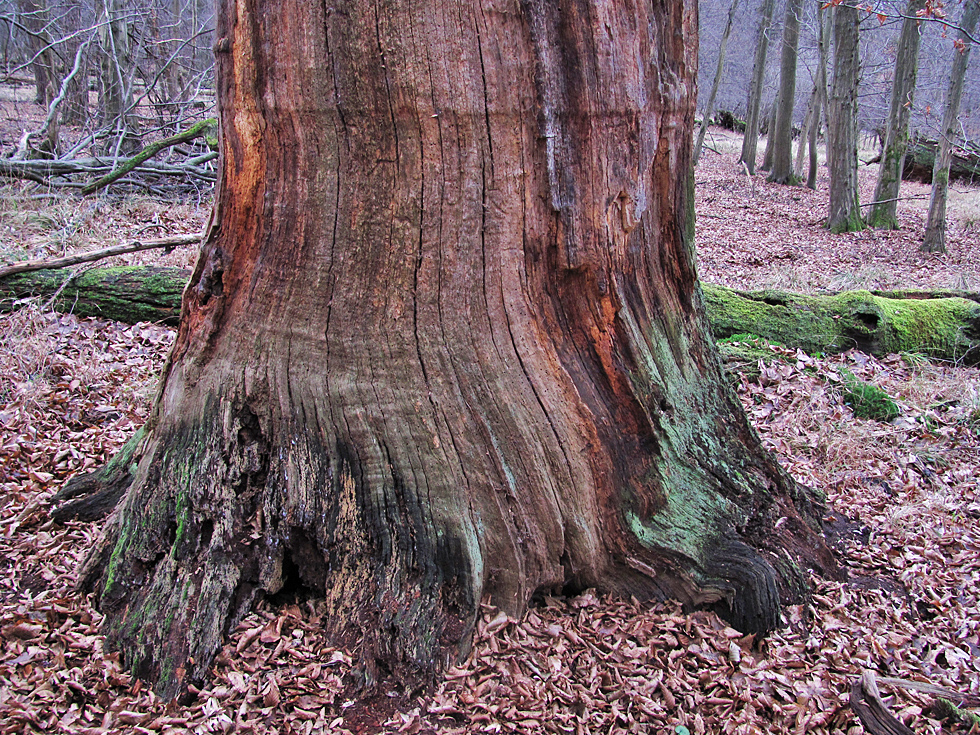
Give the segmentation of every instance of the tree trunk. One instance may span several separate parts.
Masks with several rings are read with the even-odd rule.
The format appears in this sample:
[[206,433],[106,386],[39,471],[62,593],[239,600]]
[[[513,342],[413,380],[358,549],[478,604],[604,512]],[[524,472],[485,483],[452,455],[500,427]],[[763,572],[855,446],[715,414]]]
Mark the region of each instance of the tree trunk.
[[130,153],[138,147],[138,137],[133,116],[133,72],[130,53],[129,25],[126,15],[127,11],[122,0],[97,0],[97,13],[99,41],[101,56],[100,83],[100,101],[103,126],[112,129],[112,136],[108,139],[105,149],[108,154]]
[[[811,129],[815,130],[819,123],[820,110],[818,104],[818,94],[816,86],[814,86],[808,99],[806,111],[803,124],[800,130],[799,141],[797,148],[796,157],[793,167],[793,171],[794,183],[798,183],[801,179],[802,170],[804,158],[810,137],[810,133]],[[814,123],[814,116],[816,116],[816,123]]]
[[868,226],[883,229],[898,229],[897,206],[909,136],[909,124],[914,97],[918,67],[920,33],[918,13],[926,7],[926,0],[908,0],[897,49],[890,109],[874,197],[867,219]]
[[534,595],[589,588],[715,607],[741,630],[766,632],[780,623],[780,602],[806,589],[801,566],[834,565],[814,525],[817,509],[763,448],[723,378],[695,277],[691,156],[697,52],[695,2],[638,4],[527,2],[493,13],[454,0],[330,4],[224,0],[217,11],[218,92],[224,164],[213,226],[184,295],[182,321],[129,488],[80,574],[104,612],[107,643],[165,696],[204,676],[223,636],[263,594],[313,595],[323,600],[327,633],[360,661],[361,684],[420,685],[467,648],[482,599],[518,615]]
[[946,253],[946,208],[948,195],[949,173],[953,140],[958,138],[956,128],[966,71],[972,44],[972,35],[977,25],[980,6],[979,0],[966,0],[955,49],[945,109],[933,174],[930,201],[923,243],[920,249],[925,252]]
[[779,99],[775,120],[775,130],[771,129],[769,134],[773,144],[773,157],[769,180],[780,184],[795,184],[797,180],[793,172],[792,149],[793,116],[796,93],[796,75],[800,22],[803,0],[788,0],[785,14],[781,50]]
[[750,175],[755,172],[760,123],[759,117],[761,106],[762,92],[769,41],[769,36],[776,0],[763,0],[760,9],[760,19],[752,75],[747,102],[746,125],[740,157],[740,161],[747,167]]
[[859,60],[858,55],[858,38],[859,18],[855,0],[845,0],[833,8],[834,16],[834,72],[833,89],[829,106],[829,122],[828,161],[830,172],[830,209],[827,227],[833,232],[857,231],[865,227],[860,212],[857,173],[857,91]]
[[[69,84],[65,100],[61,107],[61,119],[63,123],[71,125],[82,125],[88,121],[88,111],[90,51],[85,50],[80,60],[81,67],[79,72]],[[81,32],[86,24],[84,8],[80,5],[71,5],[65,14],[67,29],[73,32]],[[82,35],[66,38],[63,52],[68,65],[63,76],[67,76],[71,72],[72,61],[76,56],[80,45],[86,40]]]
[[723,75],[728,42],[739,0],[733,0],[728,13],[726,22],[720,42],[718,62],[714,79],[707,101],[702,112],[702,119],[693,153],[693,164],[697,165],[704,143],[706,132],[713,114],[715,101]]
[[46,107],[54,96],[56,84],[52,50],[48,47],[51,40],[48,30],[49,14],[46,5],[42,5],[36,0],[17,0],[17,7],[20,13],[23,25],[29,33],[27,44],[30,55],[34,57],[31,65],[35,81],[35,103]]
[[770,171],[773,163],[776,120],[780,101],[778,92],[769,110],[765,133],[767,137],[765,152],[763,158],[763,163],[759,170],[766,171]]
[[827,45],[831,30],[832,15],[827,10],[822,3],[818,3],[817,12],[818,33],[817,37],[818,49],[818,66],[815,90],[817,95],[816,104],[817,113],[809,132],[809,162],[806,186],[815,190],[818,170],[818,160],[817,141],[821,120],[821,113],[826,120],[828,109],[827,72]]

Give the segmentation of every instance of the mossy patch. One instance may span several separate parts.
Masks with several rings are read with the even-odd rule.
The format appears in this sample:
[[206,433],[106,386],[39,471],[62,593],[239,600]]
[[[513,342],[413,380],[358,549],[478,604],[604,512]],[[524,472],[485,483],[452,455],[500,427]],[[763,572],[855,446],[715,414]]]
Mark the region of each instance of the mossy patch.
[[850,406],[856,418],[875,420],[885,422],[891,421],[901,415],[901,411],[898,406],[884,390],[861,380],[848,371],[841,371],[843,396],[845,404]]

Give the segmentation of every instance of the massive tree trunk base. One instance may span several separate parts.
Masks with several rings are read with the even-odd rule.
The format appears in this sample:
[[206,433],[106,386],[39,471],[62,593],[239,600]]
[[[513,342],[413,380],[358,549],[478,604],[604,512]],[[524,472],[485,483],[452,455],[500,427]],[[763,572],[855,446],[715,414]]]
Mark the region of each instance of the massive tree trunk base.
[[[324,447],[322,438],[297,425],[290,426],[289,455],[240,399],[219,395],[207,400],[199,416],[186,418],[175,432],[150,425],[129,463],[134,482],[80,576],[80,586],[96,593],[102,609],[111,612],[125,604],[127,612],[108,615],[103,629],[109,648],[120,651],[128,667],[138,676],[157,683],[157,692],[168,699],[204,677],[222,640],[259,598],[287,593],[324,601],[327,633],[360,662],[355,685],[371,692],[377,683],[407,693],[426,687],[441,670],[466,653],[481,600],[479,570],[471,567],[474,527],[434,528],[417,489],[397,477],[383,499],[375,496],[352,449],[338,443],[335,455]],[[680,465],[661,468],[677,494],[674,518],[654,524],[643,508],[625,500],[624,519],[646,548],[643,553],[608,556],[601,573],[580,569],[567,550],[551,573],[539,576],[534,589],[516,595],[503,587],[483,598],[517,616],[532,597],[593,588],[643,599],[681,598],[687,609],[711,607],[742,631],[764,634],[778,626],[781,606],[805,598],[809,583],[801,564],[833,574],[836,566],[818,538],[817,520],[822,509],[767,459],[761,464],[740,453],[717,457],[711,471],[727,492],[772,493],[776,501],[744,516],[738,528],[722,521],[731,510],[721,496],[696,497],[682,475],[691,470]],[[300,473],[306,490],[297,494],[281,486],[288,472]],[[710,437],[712,420],[694,419],[694,430]],[[789,519],[774,535],[770,530],[778,518]],[[310,492],[325,485],[333,489],[328,495]],[[491,573],[483,589],[496,587]]]
[[468,3],[263,3],[219,2],[217,71],[223,162],[215,219],[184,295],[181,324],[128,489],[80,575],[105,615],[106,644],[167,697],[205,675],[223,637],[258,599],[297,591],[323,600],[327,636],[359,660],[360,683],[415,690],[466,650],[483,599],[516,616],[538,595],[592,587],[641,599],[677,598],[689,608],[713,606],[737,628],[763,634],[780,624],[780,608],[806,586],[805,566],[836,569],[818,529],[819,509],[766,452],[725,381],[704,313],[693,254],[693,183],[690,161],[697,56],[695,3],[505,3],[490,10]]

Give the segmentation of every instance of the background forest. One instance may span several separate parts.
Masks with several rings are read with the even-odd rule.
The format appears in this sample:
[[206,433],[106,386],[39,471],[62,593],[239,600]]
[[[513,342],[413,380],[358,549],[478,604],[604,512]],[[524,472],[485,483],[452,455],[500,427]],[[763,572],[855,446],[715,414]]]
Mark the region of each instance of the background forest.
[[[41,732],[291,732],[822,733],[863,731],[850,699],[853,685],[873,671],[902,733],[976,732],[980,694],[980,386],[976,354],[959,342],[941,356],[926,346],[885,352],[847,342],[809,350],[754,328],[718,334],[732,384],[763,440],[796,479],[827,494],[827,534],[850,577],[843,583],[817,579],[811,603],[788,608],[784,628],[762,643],[729,628],[713,614],[682,615],[677,607],[606,598],[589,591],[569,599],[550,598],[519,621],[487,607],[472,652],[427,699],[389,698],[368,712],[352,706],[345,683],[352,664],[348,651],[323,644],[315,599],[266,601],[235,630],[216,661],[211,684],[167,706],[102,649],[98,612],[72,589],[77,567],[99,531],[97,513],[64,512],[59,493],[69,478],[106,463],[145,421],[173,333],[176,302],[209,214],[217,157],[214,135],[213,10],[208,0],[143,2],[0,1],[0,480],[0,733]],[[696,173],[698,270],[703,281],[778,301],[773,291],[804,293],[929,291],[962,298],[973,310],[956,328],[976,343],[980,284],[980,189],[968,174],[951,184],[944,253],[921,253],[932,185],[918,179],[901,182],[896,228],[834,233],[825,228],[832,194],[826,113],[815,127],[818,162],[811,188],[771,183],[763,162],[779,93],[786,4],[774,3],[760,94],[758,171],[747,177],[743,161],[743,134],[765,1],[701,0],[700,110],[704,111],[725,47],[711,118],[726,125],[707,127]],[[860,206],[874,201],[892,94],[899,36],[909,2],[873,2],[856,10],[859,33],[854,150],[854,193]],[[960,19],[968,3],[947,2],[922,23],[910,133],[940,142]],[[787,121],[794,181],[808,178],[799,148],[820,75],[819,2],[799,2],[796,76]],[[966,165],[975,164],[980,140],[980,63],[974,51],[967,66],[952,147]],[[68,269],[16,275],[4,270],[13,263],[68,258]],[[86,266],[75,256],[108,248],[131,252]],[[170,280],[158,299],[148,297],[147,271]],[[833,34],[825,38],[828,91],[833,84]],[[130,300],[104,319],[120,291]]]

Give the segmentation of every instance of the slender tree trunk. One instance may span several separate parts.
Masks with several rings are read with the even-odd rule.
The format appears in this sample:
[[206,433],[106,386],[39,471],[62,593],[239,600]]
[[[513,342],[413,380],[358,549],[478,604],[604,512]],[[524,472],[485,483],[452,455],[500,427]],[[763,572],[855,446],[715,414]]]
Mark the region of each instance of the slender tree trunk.
[[976,28],[980,7],[978,0],[967,0],[961,20],[952,66],[946,104],[933,173],[933,180],[924,239],[920,249],[925,252],[942,253],[946,251],[946,209],[948,194],[949,172],[952,155],[952,145],[957,136],[956,128],[963,88],[972,42],[971,36]]
[[756,45],[752,76],[747,101],[746,123],[740,160],[752,175],[755,171],[759,133],[762,93],[770,33],[776,0],[763,0],[760,9],[760,20]]
[[775,129],[770,131],[770,138],[773,142],[773,157],[769,180],[780,184],[793,184],[797,181],[793,171],[792,152],[792,140],[793,118],[796,94],[796,74],[798,51],[800,16],[802,10],[803,0],[788,0],[784,21],[781,49],[779,101],[775,119]]
[[884,229],[898,229],[897,206],[909,136],[909,125],[917,78],[920,35],[918,13],[926,7],[926,0],[908,0],[897,50],[890,108],[874,197],[867,219],[868,226]]
[[31,65],[35,80],[35,103],[46,107],[54,96],[56,82],[52,51],[46,48],[50,42],[48,30],[49,14],[45,5],[35,0],[16,0],[24,27],[30,31],[27,44],[30,55],[35,57]]
[[766,146],[763,158],[763,163],[759,170],[768,171],[772,169],[775,141],[775,137],[774,133],[776,126],[776,120],[780,103],[779,94],[777,93],[768,112],[766,128]]
[[224,166],[213,225],[184,296],[181,325],[145,437],[133,451],[134,480],[81,573],[105,614],[107,643],[166,696],[204,676],[223,636],[261,596],[287,592],[322,598],[327,633],[361,660],[362,684],[388,677],[414,687],[465,650],[483,598],[517,615],[535,594],[594,587],[643,598],[674,597],[691,607],[711,604],[742,630],[768,631],[780,623],[780,597],[798,596],[806,584],[800,567],[833,563],[813,524],[816,508],[763,448],[723,378],[694,272],[692,159],[698,8],[693,1],[624,6],[611,0],[562,4],[534,1],[487,13],[467,0],[329,4],[267,0],[224,0],[219,7],[216,42]]
[[865,227],[860,213],[857,173],[857,88],[859,64],[858,51],[858,38],[859,18],[855,0],[845,0],[834,7],[834,79],[829,108],[828,143],[828,160],[830,171],[830,211],[827,226],[832,232],[856,231]]
[[734,19],[740,0],[733,0],[728,13],[726,22],[720,42],[718,62],[714,79],[707,101],[702,112],[702,120],[693,154],[693,164],[697,165],[703,148],[706,132],[713,114],[715,101],[723,75],[728,42]]
[[827,72],[827,46],[831,30],[832,15],[820,2],[817,7],[818,43],[818,67],[816,84],[817,100],[817,113],[809,134],[809,165],[806,186],[811,189],[815,189],[818,170],[818,160],[817,141],[821,119],[821,113],[825,120],[828,112]]
[[795,161],[793,165],[793,174],[796,184],[801,178],[804,158],[810,137],[811,128],[814,129],[819,126],[820,113],[817,88],[814,86],[809,97],[803,124],[801,128]]
[[106,149],[109,153],[129,153],[138,146],[138,138],[132,114],[133,102],[129,31],[124,0],[97,0],[97,18],[101,58],[100,81],[100,103],[102,107],[102,125],[114,129],[114,134],[107,144]]

